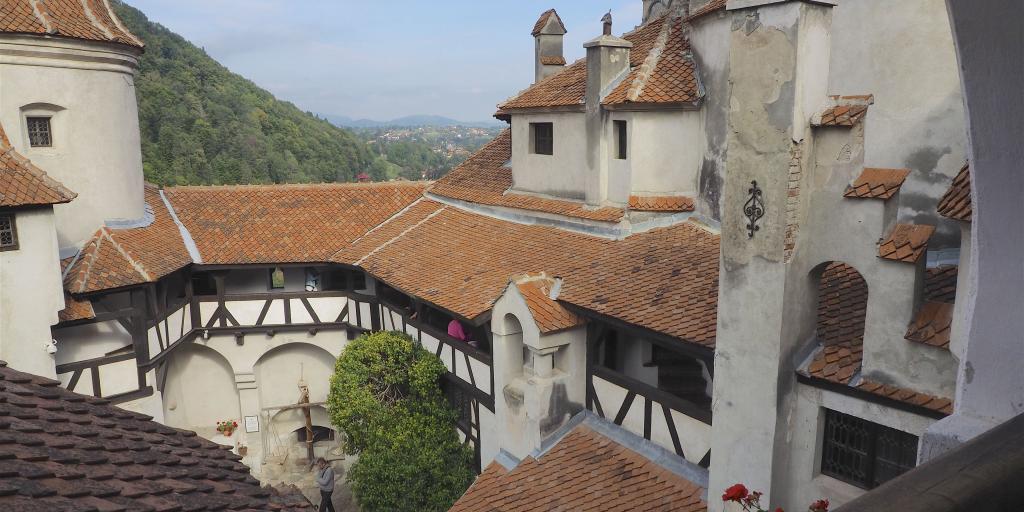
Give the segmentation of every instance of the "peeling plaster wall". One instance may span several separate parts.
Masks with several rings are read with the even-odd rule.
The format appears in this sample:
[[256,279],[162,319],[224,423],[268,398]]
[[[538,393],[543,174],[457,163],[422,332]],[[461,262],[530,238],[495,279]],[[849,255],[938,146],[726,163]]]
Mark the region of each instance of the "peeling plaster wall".
[[[731,14],[723,12],[706,16],[694,22],[690,34],[691,46],[701,81],[706,93],[701,112],[703,119],[704,146],[697,176],[698,192],[696,210],[698,214],[716,220],[722,220],[720,205],[725,176],[729,127],[728,117],[730,105],[729,58]],[[683,139],[680,144],[693,144],[693,139]]]
[[954,222],[936,215],[937,202],[965,161],[967,146],[963,97],[952,34],[944,0],[842,0],[834,10],[829,94],[874,94],[875,100],[866,118],[867,135],[865,165],[869,167],[909,168],[913,171],[902,188],[900,211],[900,221],[937,225],[938,231],[930,248],[958,247],[959,230]]
[[0,252],[0,360],[6,360],[15,370],[56,378],[54,357],[43,349],[51,340],[50,326],[58,322],[57,313],[64,308],[63,287],[60,272],[58,248],[53,209],[49,207],[15,210],[14,217],[19,249]]

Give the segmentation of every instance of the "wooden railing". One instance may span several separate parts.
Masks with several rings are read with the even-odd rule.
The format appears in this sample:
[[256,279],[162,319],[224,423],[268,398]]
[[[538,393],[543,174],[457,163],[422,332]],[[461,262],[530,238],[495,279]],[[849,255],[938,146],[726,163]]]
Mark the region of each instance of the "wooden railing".
[[[66,389],[70,391],[77,391],[81,393],[85,391],[79,387],[83,377],[87,371],[91,385],[91,393],[85,393],[100,398],[105,398],[116,404],[121,403],[151,395],[153,391],[151,387],[146,385],[145,373],[139,370],[135,361],[136,357],[134,351],[114,354],[56,366],[56,372],[59,376],[72,373]],[[108,395],[104,395],[102,384],[101,369],[106,368],[104,373],[118,371],[114,366],[129,361],[133,362],[129,368],[119,368],[122,372],[130,370],[136,373],[138,380],[138,385],[136,389],[130,389]]]

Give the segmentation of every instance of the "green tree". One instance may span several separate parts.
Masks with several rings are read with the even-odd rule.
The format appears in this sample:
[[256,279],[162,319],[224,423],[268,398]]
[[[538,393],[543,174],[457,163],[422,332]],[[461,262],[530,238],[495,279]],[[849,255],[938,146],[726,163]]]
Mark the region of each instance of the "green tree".
[[388,511],[447,511],[473,480],[472,451],[460,443],[455,428],[456,411],[448,403],[438,383],[446,370],[438,358],[413,342],[408,336],[393,331],[362,335],[348,345],[337,362],[327,403],[332,423],[348,436],[347,451],[360,457],[349,473],[349,480],[361,509],[367,512]]

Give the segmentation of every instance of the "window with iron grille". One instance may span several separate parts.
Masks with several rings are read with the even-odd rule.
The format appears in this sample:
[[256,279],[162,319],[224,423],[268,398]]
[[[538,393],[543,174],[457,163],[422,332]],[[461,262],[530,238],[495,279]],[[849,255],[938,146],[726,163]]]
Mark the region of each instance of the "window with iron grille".
[[822,455],[821,472],[827,475],[866,489],[871,489],[913,468],[916,464],[918,440],[916,436],[845,414],[826,409],[826,419]]
[[0,217],[0,251],[15,250],[18,248],[18,241],[14,216],[13,214],[2,214]]
[[50,117],[27,117],[27,125],[30,147],[52,147],[52,142],[51,121]]
[[530,123],[531,138],[533,144],[532,153],[544,155],[553,155],[553,123]]

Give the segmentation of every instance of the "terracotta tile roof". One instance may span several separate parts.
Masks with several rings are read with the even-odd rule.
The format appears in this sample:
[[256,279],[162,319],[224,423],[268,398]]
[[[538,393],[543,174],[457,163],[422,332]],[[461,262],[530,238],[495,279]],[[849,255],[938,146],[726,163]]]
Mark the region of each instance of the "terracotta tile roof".
[[954,303],[956,294],[958,273],[958,266],[954,265],[947,265],[928,269],[927,268],[924,283],[924,300],[937,302]]
[[85,320],[95,318],[95,312],[91,302],[87,299],[77,299],[65,293],[64,297],[65,303],[65,308],[58,313],[58,319],[60,323],[75,321],[80,320]]
[[511,130],[506,129],[493,140],[455,169],[434,184],[428,191],[439,196],[480,204],[543,212],[584,219],[608,222],[619,222],[626,212],[621,208],[610,207],[592,208],[580,202],[545,198],[508,192],[512,185],[512,170],[505,165],[511,159]]
[[118,43],[139,48],[143,48],[143,43],[127,30],[110,7],[108,0],[4,0],[0,5],[0,32],[59,36],[86,40]]
[[500,111],[507,112],[519,109],[582,106],[585,100],[587,68],[585,59],[580,59],[559,72],[545,78],[499,106]]
[[298,494],[281,494],[271,488],[262,488],[238,457],[225,448],[198,437],[195,433],[171,428],[153,421],[150,417],[111,406],[107,400],[79,395],[63,389],[58,382],[15,371],[0,363],[0,487],[0,510],[15,512],[32,510],[91,511],[207,511],[228,509],[243,511],[308,511],[310,502]]
[[874,99],[872,95],[855,95],[851,96],[831,96],[832,106],[826,109],[811,122],[815,126],[851,127],[860,123],[868,112],[868,107],[873,103]]
[[579,425],[539,458],[528,457],[510,472],[494,461],[450,510],[454,512],[530,512],[599,510],[610,511],[663,511],[694,512],[707,510],[707,505],[701,498],[701,487],[664,468],[645,457],[602,435],[585,425]]
[[910,224],[897,224],[889,236],[879,245],[879,257],[890,260],[911,263],[917,262],[926,252],[928,242],[935,230],[934,226]]
[[541,14],[534,27],[531,33],[531,35],[535,37],[541,34],[545,27],[552,18],[556,21],[563,32],[567,32],[564,24],[557,13],[555,9],[551,9]]
[[727,0],[711,0],[703,6],[692,12],[684,21],[690,22],[705,16],[709,14],[723,10],[726,8]]
[[[690,53],[690,46],[685,37],[682,19],[664,19],[660,23],[660,32],[651,49],[643,53],[644,59],[641,63],[633,68],[625,80],[603,99],[604,105],[685,103],[694,103],[702,96],[698,82],[695,63]],[[650,30],[646,27],[636,31],[645,35]],[[652,28],[659,22],[653,22],[648,26]],[[646,37],[641,39],[646,43]]]
[[629,200],[629,209],[639,211],[666,212],[690,212],[694,210],[694,199],[683,196],[640,196],[632,195]]
[[523,297],[541,333],[548,334],[572,328],[583,324],[583,319],[552,298],[550,294],[555,283],[554,279],[542,275],[525,276],[514,281],[519,292]]
[[[946,414],[952,413],[951,400],[912,391],[908,389],[882,385],[868,380],[854,379],[862,367],[864,325],[868,292],[866,283],[853,267],[842,263],[833,263],[823,272],[819,292],[817,337],[823,346],[806,367],[797,371],[812,378],[837,384],[848,385],[892,399]],[[930,323],[922,324],[919,334],[933,343],[941,340],[942,332],[928,330],[938,328],[941,323],[937,317],[931,316]],[[948,272],[931,273],[931,280],[948,280]],[[948,346],[948,325],[945,333]],[[917,332],[912,324],[911,331]]]
[[972,207],[971,190],[970,167],[967,163],[961,170],[955,178],[950,188],[941,199],[938,205],[938,210],[939,214],[952,219],[968,222],[972,222]]
[[819,288],[817,336],[823,347],[807,368],[807,372],[810,376],[842,384],[848,384],[853,376],[861,368],[868,289],[863,277],[852,267],[843,263],[832,263],[823,272]]
[[77,195],[55,180],[13,149],[1,125],[0,128],[0,208],[11,207],[40,206],[67,203],[74,199]]
[[715,336],[718,270],[718,237],[689,222],[649,231],[617,241],[589,236],[550,227],[506,222],[425,200],[335,255],[335,261],[359,266],[391,285],[471,320],[490,310],[495,300],[502,294],[512,276],[543,272],[563,278],[560,300],[713,349]]
[[205,264],[227,264],[325,262],[336,252],[419,199],[428,184],[420,182],[398,182],[392,183],[293,185],[193,187],[169,188],[166,193],[180,220],[190,232]]
[[918,392],[905,388],[893,386],[885,385],[881,383],[868,380],[865,380],[856,387],[862,390],[881,396],[920,407],[946,415],[952,414],[953,410],[953,403],[950,399]]
[[889,199],[898,192],[910,172],[910,169],[895,169],[865,168],[860,175],[847,189],[844,196],[850,198],[864,198]]
[[[667,15],[650,21],[636,30],[621,36],[634,44],[630,51],[631,71],[624,81],[604,99],[604,104],[622,104],[629,103],[652,104],[690,102],[698,100],[701,96],[694,63],[689,54],[689,43],[685,38],[681,20]],[[519,109],[583,106],[585,100],[587,71],[585,59],[580,59],[565,69],[540,81],[499,106],[499,111],[506,113]]]
[[105,227],[98,230],[82,249],[72,265],[65,273],[65,289],[72,294],[88,293],[155,281],[193,262],[178,229],[160,196],[160,191],[154,185],[146,185],[145,198],[147,209],[153,213],[153,222],[144,227],[127,229],[116,229]]
[[541,56],[540,59],[540,63],[544,65],[555,65],[564,66],[566,63],[564,57],[556,56]]
[[905,336],[907,340],[945,349],[949,349],[954,304],[941,302],[925,302],[917,313]]

